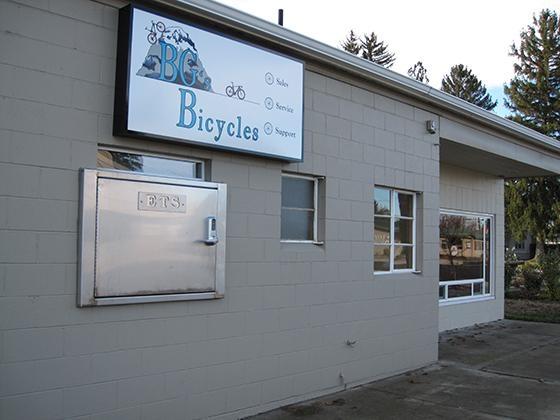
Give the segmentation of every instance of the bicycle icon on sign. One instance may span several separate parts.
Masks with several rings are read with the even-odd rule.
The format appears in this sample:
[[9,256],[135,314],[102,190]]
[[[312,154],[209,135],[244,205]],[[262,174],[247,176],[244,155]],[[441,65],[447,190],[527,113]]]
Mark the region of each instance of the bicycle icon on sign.
[[163,37],[163,35],[167,32],[166,27],[164,23],[160,21],[157,22],[151,21],[151,29],[145,28],[149,33],[147,37],[148,42],[153,45],[157,42],[158,38],[158,32],[159,34],[159,38]]
[[235,86],[233,82],[231,82],[231,85],[226,86],[225,92],[228,97],[232,97],[237,96],[238,99],[243,100],[245,99],[246,94],[241,85]]
[[170,42],[170,41],[174,41],[178,45],[185,41],[196,52],[197,50],[194,42],[187,33],[178,26],[172,26],[166,27],[164,23],[160,21],[157,22],[151,21],[151,28],[146,27],[145,29],[149,32],[147,36],[148,42],[152,45],[156,44],[159,40],[165,39]]

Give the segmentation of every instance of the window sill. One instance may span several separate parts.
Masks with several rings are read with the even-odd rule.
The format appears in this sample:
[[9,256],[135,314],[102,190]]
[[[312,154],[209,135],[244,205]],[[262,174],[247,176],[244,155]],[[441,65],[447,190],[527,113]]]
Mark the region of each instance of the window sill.
[[322,241],[316,241],[298,240],[280,240],[281,244],[299,244],[318,245],[324,245],[324,242]]
[[280,241],[280,250],[283,252],[290,253],[297,252],[306,253],[319,254],[324,255],[325,251],[325,247],[323,242],[303,241]]
[[485,301],[496,300],[496,297],[492,295],[485,295],[487,296],[475,297],[459,298],[444,300],[440,300],[439,302],[439,306],[448,306],[467,303],[483,302]]
[[423,272],[411,269],[409,270],[397,270],[385,272],[373,272],[374,276],[383,276],[392,275],[411,274],[420,274]]

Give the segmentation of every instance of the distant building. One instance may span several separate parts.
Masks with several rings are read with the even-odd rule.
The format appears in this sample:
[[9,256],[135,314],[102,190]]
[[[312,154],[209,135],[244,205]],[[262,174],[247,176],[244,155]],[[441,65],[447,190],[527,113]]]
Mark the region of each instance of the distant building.
[[532,237],[529,233],[522,241],[516,241],[508,237],[507,244],[508,249],[512,249],[519,260],[525,261],[534,258],[535,254],[536,245]]

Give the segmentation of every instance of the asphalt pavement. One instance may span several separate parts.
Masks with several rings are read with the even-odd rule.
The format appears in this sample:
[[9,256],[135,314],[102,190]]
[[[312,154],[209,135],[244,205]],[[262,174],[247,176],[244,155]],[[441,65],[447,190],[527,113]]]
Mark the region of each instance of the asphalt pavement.
[[550,324],[505,320],[447,332],[440,335],[439,363],[420,370],[367,384],[353,389],[278,409],[250,418],[254,420],[305,419],[313,420],[372,419],[551,419],[560,420],[560,324]]

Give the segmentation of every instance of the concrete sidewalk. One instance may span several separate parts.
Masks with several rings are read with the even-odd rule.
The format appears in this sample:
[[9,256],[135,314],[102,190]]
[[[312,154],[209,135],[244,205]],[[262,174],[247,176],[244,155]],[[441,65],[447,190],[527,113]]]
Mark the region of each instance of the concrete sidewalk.
[[440,360],[436,365],[407,374],[375,382],[347,391],[279,409],[253,417],[254,420],[300,419],[430,419],[434,418],[489,419],[513,418],[518,419],[560,419],[560,324],[550,324],[515,321],[501,321],[445,333],[440,336]]

